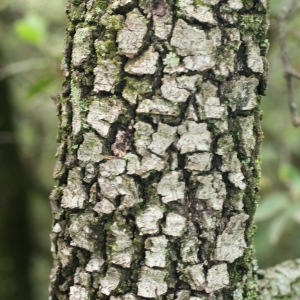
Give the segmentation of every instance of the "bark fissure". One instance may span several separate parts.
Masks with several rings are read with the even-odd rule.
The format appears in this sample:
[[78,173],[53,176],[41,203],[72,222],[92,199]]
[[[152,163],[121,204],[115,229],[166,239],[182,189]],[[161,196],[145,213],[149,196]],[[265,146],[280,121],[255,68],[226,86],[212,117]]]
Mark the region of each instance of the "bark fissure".
[[253,215],[256,207],[259,175],[259,87],[264,79],[264,55],[261,44],[265,39],[267,24],[267,8],[251,1],[189,0],[181,1],[165,0],[149,1],[120,0],[110,1],[98,0],[78,1],[69,2],[67,10],[70,21],[67,30],[65,58],[62,67],[66,79],[61,100],[57,101],[60,121],[59,142],[55,175],[58,185],[51,194],[51,203],[54,214],[52,249],[54,257],[50,291],[52,300],[127,299],[258,299],[252,263],[254,256],[252,238],[254,230]]

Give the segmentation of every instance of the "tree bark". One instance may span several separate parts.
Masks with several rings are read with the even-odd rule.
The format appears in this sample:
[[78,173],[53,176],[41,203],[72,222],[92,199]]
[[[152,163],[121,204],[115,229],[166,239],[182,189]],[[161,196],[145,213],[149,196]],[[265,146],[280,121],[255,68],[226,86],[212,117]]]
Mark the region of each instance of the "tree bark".
[[259,150],[261,138],[259,100],[265,90],[267,66],[265,58],[267,47],[266,33],[268,25],[267,1],[215,0],[192,1],[154,0],[69,1],[67,8],[68,20],[65,55],[62,67],[66,78],[61,96],[56,97],[59,119],[57,162],[53,173],[57,183],[50,197],[54,216],[52,239],[54,266],[51,273],[50,300],[129,299],[258,299],[258,291],[253,236],[255,229],[253,218],[257,203],[260,168]]

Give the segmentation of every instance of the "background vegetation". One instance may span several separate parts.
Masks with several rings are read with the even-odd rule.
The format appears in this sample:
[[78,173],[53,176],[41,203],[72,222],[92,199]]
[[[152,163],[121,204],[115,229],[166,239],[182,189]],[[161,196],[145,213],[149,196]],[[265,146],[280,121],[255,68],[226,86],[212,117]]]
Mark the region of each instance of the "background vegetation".
[[[25,228],[29,228],[27,247],[30,251],[29,270],[29,280],[31,284],[33,297],[27,300],[47,299],[47,288],[51,262],[49,236],[51,221],[51,211],[48,202],[48,196],[53,185],[52,172],[54,162],[56,127],[56,118],[55,105],[49,96],[59,93],[63,79],[59,67],[62,55],[65,21],[64,8],[67,1],[25,0],[1,0],[0,5],[0,56],[0,83],[9,83],[10,95],[9,103],[12,107],[11,121],[14,126],[5,130],[1,126],[2,119],[0,115],[0,155],[8,144],[18,146],[16,154],[20,161],[19,171],[26,180],[26,187],[16,207],[26,207],[23,212],[28,217],[21,221],[20,217],[15,216],[20,222],[18,232],[24,237]],[[262,108],[264,115],[262,126],[265,137],[262,148],[261,203],[257,211],[258,232],[256,240],[259,267],[264,268],[284,260],[300,257],[300,240],[299,236],[300,222],[300,131],[291,125],[287,101],[287,92],[283,75],[276,30],[277,26],[274,17],[285,2],[278,0],[271,0],[271,23],[269,36],[271,44],[269,52],[270,69],[268,95],[262,98]],[[287,23],[287,30],[289,46],[295,68],[300,70],[299,49],[300,33],[298,29],[300,25],[299,11],[295,10],[294,17]],[[12,278],[5,277],[5,270],[11,268],[9,264],[0,260],[0,295],[16,287]],[[6,175],[8,171],[3,163],[0,167],[0,177],[5,178],[3,185],[17,187],[11,182],[12,178]],[[5,230],[10,234],[3,217],[1,221]],[[299,91],[300,83],[295,82],[296,95]],[[6,243],[5,235],[1,235],[0,243]],[[4,93],[0,91],[1,103],[4,103]],[[5,166],[12,169],[14,159]],[[0,202],[6,203],[2,192]],[[3,204],[2,209],[10,209]],[[15,181],[21,181],[15,176]]]

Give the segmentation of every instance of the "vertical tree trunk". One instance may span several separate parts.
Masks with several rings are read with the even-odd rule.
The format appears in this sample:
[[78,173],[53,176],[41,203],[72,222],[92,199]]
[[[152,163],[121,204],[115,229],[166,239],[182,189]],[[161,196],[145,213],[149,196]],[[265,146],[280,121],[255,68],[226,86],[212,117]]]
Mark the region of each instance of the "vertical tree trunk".
[[0,299],[11,300],[32,300],[29,274],[30,264],[30,246],[29,226],[27,208],[28,186],[25,173],[20,159],[14,134],[12,101],[9,90],[8,82],[5,80],[0,80],[1,105],[0,112],[0,164],[1,168],[0,177],[0,189],[1,193],[0,200],[0,293]]
[[254,233],[253,216],[257,203],[258,182],[260,171],[259,145],[261,140],[259,99],[265,88],[266,62],[267,1],[217,0],[156,0],[70,1],[67,8],[69,20],[63,69],[66,79],[61,97],[56,98],[60,122],[59,126],[57,160],[54,173],[57,184],[50,197],[54,216],[52,239],[54,265],[51,276],[50,300],[124,299],[257,299],[256,268],[252,238]]

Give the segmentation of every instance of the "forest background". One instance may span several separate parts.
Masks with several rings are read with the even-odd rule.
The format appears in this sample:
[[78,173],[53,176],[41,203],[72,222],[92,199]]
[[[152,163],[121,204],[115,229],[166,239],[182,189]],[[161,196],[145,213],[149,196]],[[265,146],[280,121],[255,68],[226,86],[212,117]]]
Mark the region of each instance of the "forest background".
[[[53,185],[52,175],[56,145],[55,140],[57,127],[56,108],[51,96],[59,93],[63,79],[60,69],[66,20],[64,9],[67,1],[25,0],[0,0],[0,111],[4,101],[8,102],[11,108],[4,117],[0,115],[0,156],[5,162],[0,165],[0,245],[8,245],[7,236],[15,236],[14,241],[19,241],[18,235],[27,240],[22,242],[29,252],[24,254],[29,255],[29,280],[33,296],[31,300],[48,299],[48,280],[52,263],[51,259],[49,235],[51,223],[51,210],[48,200],[48,196]],[[288,108],[287,91],[279,48],[276,16],[286,1],[271,0],[271,23],[269,33],[270,47],[268,57],[270,65],[267,96],[262,98],[261,107],[263,113],[262,128],[265,137],[261,148],[262,162],[261,193],[261,202],[256,215],[258,231],[255,237],[259,268],[265,268],[285,260],[299,257],[300,249],[299,231],[300,227],[300,146],[299,129],[293,127]],[[299,49],[300,35],[300,25],[299,10],[295,9],[286,26],[288,44],[293,66],[300,71]],[[10,258],[1,256],[0,261],[0,294],[6,290],[15,289],[13,278],[2,274],[14,270],[16,262]],[[4,195],[1,191],[10,188],[20,190],[21,197],[17,197],[12,205],[8,205]],[[6,218],[17,218],[15,231],[10,231]],[[300,82],[294,82],[296,97],[300,98]],[[5,153],[9,146],[14,148],[13,155],[8,157]],[[22,251],[22,246],[17,244],[10,246],[18,251]],[[9,93],[4,92],[8,87]],[[20,180],[25,184],[19,185]],[[18,168],[13,172],[14,167]]]

